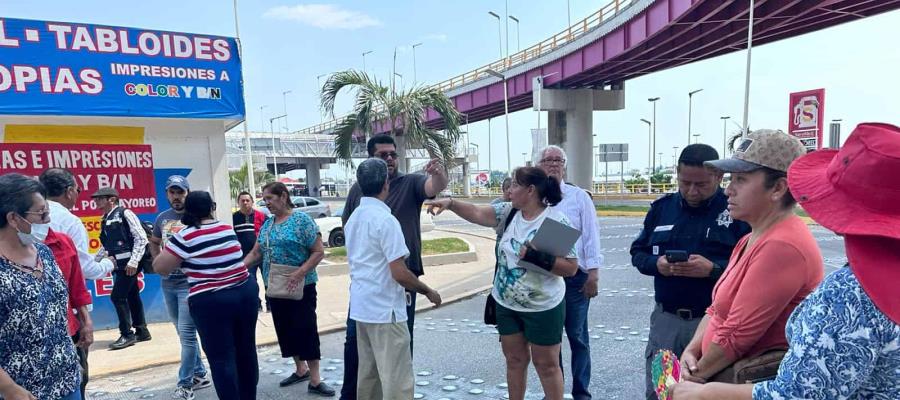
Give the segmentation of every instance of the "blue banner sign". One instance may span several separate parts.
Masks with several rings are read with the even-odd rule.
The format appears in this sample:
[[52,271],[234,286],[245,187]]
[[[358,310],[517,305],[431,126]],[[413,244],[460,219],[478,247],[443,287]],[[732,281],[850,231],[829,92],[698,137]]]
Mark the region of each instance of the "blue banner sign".
[[53,115],[225,119],[240,120],[244,118],[245,108],[242,92],[241,64],[236,39],[215,36],[74,23],[53,22],[0,18],[0,115]]

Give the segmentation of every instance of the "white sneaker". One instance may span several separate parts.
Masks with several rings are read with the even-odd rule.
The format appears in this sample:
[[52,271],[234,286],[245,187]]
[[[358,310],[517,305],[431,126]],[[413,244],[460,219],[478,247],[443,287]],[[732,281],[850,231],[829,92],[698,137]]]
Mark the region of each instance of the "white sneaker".
[[193,389],[184,387],[177,386],[172,396],[173,399],[182,400],[194,400],[194,394]]
[[195,390],[206,388],[211,386],[212,382],[209,376],[208,372],[203,375],[194,375],[192,383],[192,389]]

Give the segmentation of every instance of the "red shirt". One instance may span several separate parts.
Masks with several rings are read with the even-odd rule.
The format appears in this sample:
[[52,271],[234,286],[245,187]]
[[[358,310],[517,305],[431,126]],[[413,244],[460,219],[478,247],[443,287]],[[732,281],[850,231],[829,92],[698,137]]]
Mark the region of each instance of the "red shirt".
[[80,265],[76,248],[72,240],[66,235],[60,232],[56,232],[51,229],[48,234],[44,242],[51,250],[58,264],[66,283],[68,290],[68,335],[73,337],[80,327],[80,323],[75,316],[74,310],[92,303],[91,293],[87,290]]
[[712,303],[707,312],[709,318],[702,342],[702,352],[706,352],[711,342],[719,345],[730,359],[737,360],[758,355],[773,348],[788,348],[785,327],[790,314],[823,279],[823,259],[816,241],[804,222],[796,216],[791,216],[775,224],[751,246],[744,249],[752,235],[746,235],[736,245],[726,271],[714,288]]

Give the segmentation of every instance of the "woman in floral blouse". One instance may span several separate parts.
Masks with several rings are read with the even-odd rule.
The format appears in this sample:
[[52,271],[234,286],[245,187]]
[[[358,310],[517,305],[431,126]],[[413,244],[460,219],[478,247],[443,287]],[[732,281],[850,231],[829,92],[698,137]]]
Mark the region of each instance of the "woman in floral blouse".
[[67,289],[60,270],[49,248],[35,237],[35,232],[49,228],[49,207],[44,198],[44,188],[38,181],[19,174],[0,175],[0,397],[9,400],[39,399],[44,400],[80,400],[79,382],[81,372],[74,345],[67,332]]
[[900,188],[900,127],[868,123],[857,127],[840,150],[819,150],[796,160],[789,169],[788,184],[807,213],[818,223],[844,237],[848,265],[832,273],[795,310],[786,327],[790,347],[774,380],[744,385],[680,383],[673,388],[675,400],[692,399],[900,399],[900,297],[896,288],[900,280]]
[[272,262],[297,268],[289,278],[290,284],[303,288],[302,300],[296,300],[266,297],[270,306],[282,357],[294,359],[296,371],[280,383],[281,388],[309,380],[307,388],[309,393],[326,397],[334,396],[335,391],[321,379],[319,368],[321,356],[317,327],[316,304],[317,300],[316,283],[318,279],[316,271],[317,264],[324,258],[324,247],[316,223],[302,211],[295,212],[286,186],[279,182],[272,182],[263,187],[263,196],[272,215],[263,223],[255,246],[244,259],[245,265],[252,265],[262,259],[263,280],[267,281]]

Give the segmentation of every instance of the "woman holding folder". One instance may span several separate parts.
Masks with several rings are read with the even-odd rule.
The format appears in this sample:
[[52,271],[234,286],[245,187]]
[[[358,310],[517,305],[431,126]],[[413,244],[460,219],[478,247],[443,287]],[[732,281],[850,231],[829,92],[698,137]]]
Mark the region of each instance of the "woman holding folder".
[[[539,168],[521,167],[514,170],[509,195],[511,201],[487,205],[476,205],[449,198],[425,202],[434,216],[448,209],[470,222],[489,227],[506,224],[497,252],[498,265],[492,295],[496,300],[497,326],[507,367],[507,380],[510,400],[524,399],[527,369],[531,356],[547,399],[558,400],[563,397],[563,378],[559,363],[559,354],[565,316],[565,285],[563,277],[574,275],[578,268],[574,242],[567,254],[561,257],[534,248],[530,243],[547,218],[571,227],[569,221],[560,213],[550,208],[562,199],[559,181],[547,175]],[[513,214],[510,220],[502,217],[511,213]]]

